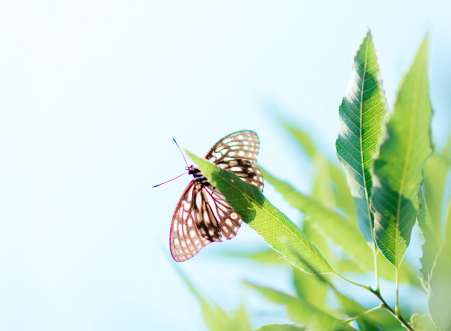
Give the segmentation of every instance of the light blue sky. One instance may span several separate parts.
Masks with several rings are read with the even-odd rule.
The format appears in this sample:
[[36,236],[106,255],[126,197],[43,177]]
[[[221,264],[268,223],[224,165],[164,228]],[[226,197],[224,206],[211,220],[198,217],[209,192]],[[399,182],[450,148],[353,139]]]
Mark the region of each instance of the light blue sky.
[[[0,331],[109,330],[204,330],[198,304],[171,266],[168,243],[169,229],[174,207],[190,178],[186,176],[156,190],[151,187],[183,172],[184,163],[171,138],[176,138],[180,145],[202,157],[219,138],[237,130],[250,128],[259,134],[261,142],[259,162],[276,175],[290,180],[304,192],[309,192],[312,170],[303,157],[296,154],[295,145],[274,121],[267,110],[277,104],[285,115],[314,136],[323,152],[336,161],[333,147],[338,127],[337,110],[350,78],[352,59],[368,28],[373,32],[389,106],[393,104],[401,74],[407,70],[426,31],[430,30],[430,63],[432,100],[435,108],[434,126],[437,138],[444,139],[451,122],[450,100],[451,72],[451,7],[449,1],[360,1],[89,1],[4,1],[0,7],[1,53],[0,74]],[[288,273],[241,262],[222,261],[217,254],[223,250],[260,249],[265,243],[245,225],[235,240],[219,245],[210,245],[192,260],[180,265],[198,287],[230,311],[248,294],[240,285],[240,279],[249,279],[282,289],[289,289]],[[268,186],[265,191],[268,198],[296,222],[301,215],[293,210]],[[59,46],[70,47],[71,52],[102,50],[102,54],[61,54],[45,54]],[[260,320],[264,323],[283,320],[279,311]]]

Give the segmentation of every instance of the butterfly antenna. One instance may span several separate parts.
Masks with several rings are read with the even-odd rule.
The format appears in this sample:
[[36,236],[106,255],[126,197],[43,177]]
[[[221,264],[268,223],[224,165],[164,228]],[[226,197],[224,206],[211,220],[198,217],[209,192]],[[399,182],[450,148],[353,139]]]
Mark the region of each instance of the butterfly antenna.
[[162,183],[154,186],[153,188],[157,187],[164,184],[176,179],[187,173],[187,172],[184,173],[172,179]]
[[173,139],[175,143],[179,149],[184,159],[187,166],[188,167],[189,167],[185,157],[179,146],[174,138]]

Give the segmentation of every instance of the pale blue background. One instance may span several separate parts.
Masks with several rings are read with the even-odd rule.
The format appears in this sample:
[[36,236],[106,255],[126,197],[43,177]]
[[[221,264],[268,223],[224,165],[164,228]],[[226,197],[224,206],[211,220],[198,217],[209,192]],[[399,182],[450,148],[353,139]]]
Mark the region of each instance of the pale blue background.
[[[352,59],[368,28],[373,32],[389,106],[393,104],[401,74],[407,70],[426,31],[430,30],[431,93],[435,109],[434,126],[438,138],[443,139],[451,123],[450,99],[451,73],[451,8],[449,1],[378,1],[376,6],[367,1],[67,1],[3,1],[0,8],[1,51],[0,78],[0,330],[84,330],[187,330],[204,330],[198,303],[175,272],[169,256],[168,240],[171,217],[177,201],[190,179],[187,175],[156,190],[151,187],[183,172],[184,163],[171,138],[176,138],[181,146],[201,156],[220,138],[236,130],[249,129],[256,131],[262,140],[259,162],[275,174],[288,179],[306,193],[310,188],[312,169],[303,157],[296,153],[295,144],[274,121],[268,110],[276,105],[291,119],[312,134],[325,154],[335,161],[334,144],[338,127],[337,110],[350,78]],[[218,258],[218,253],[225,250],[260,249],[265,243],[245,225],[235,240],[219,245],[210,245],[191,261],[179,265],[198,287],[230,312],[244,299],[251,300],[254,328],[264,323],[286,321],[281,309],[262,304],[240,285],[242,278],[290,291],[289,272]],[[45,48],[55,46],[103,46],[113,50],[112,54],[45,54]],[[301,215],[293,210],[268,186],[265,191],[269,199],[296,222]]]

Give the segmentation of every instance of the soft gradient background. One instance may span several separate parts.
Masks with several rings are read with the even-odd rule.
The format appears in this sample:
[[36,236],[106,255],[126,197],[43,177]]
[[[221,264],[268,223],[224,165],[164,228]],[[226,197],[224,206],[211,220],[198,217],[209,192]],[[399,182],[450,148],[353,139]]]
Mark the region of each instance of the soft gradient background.
[[[182,173],[185,165],[171,138],[176,138],[181,146],[202,157],[218,139],[236,130],[249,129],[256,131],[261,139],[260,164],[305,192],[310,190],[312,169],[296,148],[295,144],[275,121],[271,112],[279,111],[313,135],[322,151],[336,162],[334,147],[338,126],[337,110],[350,78],[352,59],[368,28],[373,34],[389,106],[393,105],[401,74],[406,72],[424,35],[430,31],[430,64],[432,101],[435,109],[434,128],[439,148],[451,125],[451,26],[450,1],[105,1],[4,1],[0,6],[1,55],[0,74],[0,330],[56,330],[204,330],[199,304],[174,270],[168,247],[169,228],[174,207],[190,178],[186,176],[155,190],[152,186]],[[248,302],[254,328],[265,323],[286,321],[280,308],[267,305],[240,285],[242,278],[290,291],[288,272],[219,257],[224,250],[257,250],[264,247],[262,240],[244,225],[236,238],[228,243],[210,245],[192,260],[179,265],[201,291],[230,312],[243,300]],[[46,54],[46,49],[60,46],[103,47],[103,54],[54,54]],[[302,218],[268,186],[264,192],[270,200],[296,222]],[[420,238],[411,246],[417,248]],[[105,47],[113,52],[105,55]]]

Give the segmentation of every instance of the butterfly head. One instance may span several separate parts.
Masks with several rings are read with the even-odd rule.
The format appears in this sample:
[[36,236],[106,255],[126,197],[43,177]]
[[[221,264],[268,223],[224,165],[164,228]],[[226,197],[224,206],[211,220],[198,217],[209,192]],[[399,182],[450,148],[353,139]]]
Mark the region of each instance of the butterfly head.
[[191,166],[187,166],[186,169],[187,170],[189,175],[193,175],[198,173],[199,171],[200,173],[199,169],[195,168],[192,164]]

